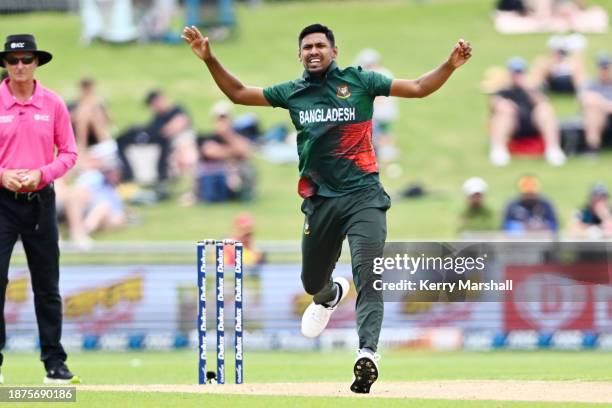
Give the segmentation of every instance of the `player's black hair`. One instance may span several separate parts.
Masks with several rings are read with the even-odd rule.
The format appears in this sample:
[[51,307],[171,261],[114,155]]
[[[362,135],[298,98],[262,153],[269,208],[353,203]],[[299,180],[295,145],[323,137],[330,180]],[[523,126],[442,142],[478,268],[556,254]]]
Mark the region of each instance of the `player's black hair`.
[[323,33],[330,42],[332,48],[335,47],[335,38],[332,30],[326,26],[316,23],[318,24],[312,24],[306,27],[300,32],[298,44],[301,48],[301,42],[305,36],[314,33]]

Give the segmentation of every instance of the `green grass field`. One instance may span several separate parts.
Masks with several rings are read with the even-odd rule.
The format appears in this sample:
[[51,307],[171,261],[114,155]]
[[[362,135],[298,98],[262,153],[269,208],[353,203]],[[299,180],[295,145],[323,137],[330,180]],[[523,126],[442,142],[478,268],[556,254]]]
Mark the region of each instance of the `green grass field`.
[[[463,380],[519,380],[612,381],[612,355],[598,352],[441,352],[395,351],[384,354],[381,363],[381,381]],[[94,352],[70,354],[68,363],[72,370],[80,376],[85,384],[195,384],[197,380],[197,359],[195,351],[169,352],[128,352],[124,353]],[[322,353],[306,352],[246,352],[245,357],[245,383],[304,382],[345,382],[349,385],[353,354],[345,352]],[[374,402],[356,398],[298,398],[251,396],[224,396],[171,393],[124,393],[77,391],[77,406],[103,407],[115,404],[122,406],[174,406],[187,407],[218,403],[222,406],[242,407],[261,406],[273,407],[290,406],[369,406]],[[44,374],[35,354],[9,353],[5,358],[3,369],[6,385],[39,385]],[[546,403],[385,399],[384,404],[389,406],[438,407],[451,406],[468,407],[547,407],[554,404]],[[233,380],[233,356],[227,355],[227,381]],[[558,404],[555,406],[589,406],[589,404]],[[377,399],[376,403],[384,403]]]
[[[401,118],[396,129],[402,151],[401,165],[404,171],[399,178],[382,177],[390,193],[398,192],[409,183],[418,181],[437,193],[419,200],[409,201],[396,200],[389,214],[389,239],[447,239],[455,236],[457,216],[463,204],[460,187],[466,177],[481,175],[490,183],[489,204],[499,212],[506,201],[514,195],[516,178],[527,171],[542,177],[544,193],[556,201],[560,220],[565,225],[573,210],[583,204],[588,186],[597,179],[612,184],[612,175],[607,171],[611,156],[607,153],[595,164],[573,157],[563,169],[552,168],[539,160],[516,160],[506,169],[493,168],[487,160],[487,136],[485,132],[486,99],[478,87],[487,66],[503,65],[509,56],[522,55],[529,59],[544,51],[548,35],[503,36],[495,32],[490,19],[493,0],[435,0],[429,1],[387,1],[271,2],[254,9],[241,5],[236,9],[240,28],[232,40],[213,47],[223,63],[247,84],[264,86],[294,78],[302,72],[296,57],[296,35],[302,27],[314,21],[320,21],[334,28],[340,52],[339,65],[350,65],[360,49],[375,46],[383,56],[385,65],[398,77],[413,78],[443,62],[457,38],[464,37],[473,43],[474,56],[468,65],[459,71],[440,92],[424,100],[401,101]],[[61,14],[0,15],[0,35],[31,31],[37,35],[41,47],[53,52],[56,60],[38,71],[38,78],[70,100],[76,93],[76,83],[82,75],[90,75],[97,79],[118,129],[145,121],[149,118],[141,99],[150,88],[162,88],[191,111],[200,131],[209,127],[209,110],[213,102],[223,97],[203,67],[184,45],[137,45],[118,46],[95,44],[88,48],[81,47],[78,42],[80,26],[78,16]],[[246,208],[257,216],[257,237],[266,240],[298,239],[301,225],[300,200],[296,193],[297,166],[277,166],[258,160],[259,198],[251,204],[212,205],[181,208],[174,201],[141,210],[141,224],[99,237],[103,239],[133,240],[194,240],[206,236],[224,236],[230,228],[233,215]],[[611,49],[612,35],[589,35],[588,70],[594,71],[592,56],[600,49]],[[266,126],[281,122],[290,124],[286,112],[279,109],[253,108]],[[561,98],[553,101],[561,117],[574,116],[579,110],[573,99]],[[612,15],[612,2],[601,0],[588,3],[603,5]],[[238,112],[245,112],[248,108],[238,107]]]
[[[541,177],[545,194],[555,200],[561,222],[565,226],[573,210],[583,204],[588,186],[597,179],[612,185],[611,154],[606,152],[596,163],[573,157],[564,168],[552,168],[538,160],[516,160],[504,170],[492,167],[487,160],[486,98],[478,88],[487,66],[503,65],[510,56],[521,55],[531,60],[544,51],[548,35],[503,36],[494,32],[490,17],[494,0],[447,0],[391,1],[316,1],[266,2],[259,8],[237,7],[239,30],[229,42],[213,45],[221,61],[247,84],[264,86],[294,78],[302,73],[297,58],[297,34],[302,27],[317,20],[332,27],[336,33],[341,67],[350,64],[360,49],[373,46],[383,54],[384,64],[398,77],[413,78],[443,62],[457,38],[466,38],[473,44],[474,58],[438,93],[424,100],[407,100],[400,103],[401,117],[396,129],[402,153],[403,174],[397,178],[382,177],[388,191],[393,194],[415,181],[436,192],[419,200],[395,200],[389,215],[389,240],[455,238],[456,220],[464,202],[460,187],[465,178],[477,175],[484,177],[490,185],[489,203],[498,213],[515,192],[515,180],[527,171]],[[84,49],[79,43],[80,22],[77,15],[41,14],[0,15],[0,37],[16,32],[33,32],[41,48],[53,52],[55,61],[37,71],[39,80],[69,100],[75,96],[77,80],[85,75],[96,78],[118,130],[149,119],[142,100],[150,88],[161,88],[189,109],[199,130],[208,130],[210,106],[223,97],[205,70],[186,46],[157,44],[114,46],[100,43]],[[261,240],[299,240],[302,221],[296,189],[297,167],[272,165],[257,159],[259,182],[257,201],[247,204],[179,206],[174,200],[138,210],[142,222],[123,230],[97,236],[105,240],[189,240],[226,235],[234,215],[248,209],[257,217],[257,238]],[[545,352],[436,353],[416,352],[387,352],[382,359],[381,381],[457,380],[491,379],[506,380],[612,381],[612,354],[593,352]],[[55,404],[71,407],[298,407],[407,407],[579,407],[601,404],[400,399],[385,399],[211,395],[180,393],[131,393],[80,391],[77,404]],[[198,366],[195,351],[173,352],[71,353],[68,365],[88,384],[195,384]],[[349,353],[247,352],[245,356],[246,383],[293,382],[350,382],[353,355]],[[2,369],[6,385],[41,385],[43,367],[34,354],[7,353]],[[275,109],[237,107],[237,112],[257,112],[265,126],[290,122],[285,111]],[[593,73],[592,57],[600,49],[612,50],[612,34],[589,35],[588,66]],[[552,101],[561,117],[572,117],[579,111],[575,100],[557,97]],[[612,1],[592,0],[588,4],[600,4],[612,15]]]

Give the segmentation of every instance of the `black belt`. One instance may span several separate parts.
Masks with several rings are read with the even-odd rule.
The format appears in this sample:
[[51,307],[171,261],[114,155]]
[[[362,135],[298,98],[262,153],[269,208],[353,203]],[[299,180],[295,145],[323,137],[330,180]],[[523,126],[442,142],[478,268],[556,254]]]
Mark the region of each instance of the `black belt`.
[[54,185],[50,184],[37,191],[27,192],[15,192],[8,190],[4,188],[0,188],[0,193],[4,196],[17,201],[29,201],[45,199],[51,195],[53,191],[53,186]]
[[37,231],[45,224],[44,219],[44,212],[43,208],[48,200],[52,197],[54,189],[52,184],[50,184],[37,191],[29,192],[14,192],[0,187],[0,194],[8,199],[23,202],[36,202],[37,206],[37,217],[34,229]]

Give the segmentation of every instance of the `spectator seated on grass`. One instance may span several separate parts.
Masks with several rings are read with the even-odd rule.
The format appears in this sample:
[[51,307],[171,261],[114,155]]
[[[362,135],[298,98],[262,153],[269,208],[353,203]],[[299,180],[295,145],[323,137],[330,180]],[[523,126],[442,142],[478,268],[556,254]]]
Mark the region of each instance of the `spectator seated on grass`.
[[119,135],[117,141],[119,152],[119,156],[122,162],[122,181],[135,183],[139,185],[154,187],[165,185],[168,179],[168,159],[170,151],[170,142],[166,139],[158,135],[150,132],[144,126],[136,126],[128,129]]
[[65,214],[70,234],[70,239],[78,247],[85,250],[89,249],[92,243],[90,235],[99,230],[116,229],[125,225],[127,221],[125,206],[117,190],[121,175],[121,164],[116,155],[116,151],[103,147],[96,146],[90,150],[87,163],[83,163],[83,171],[76,179],[73,185],[69,186],[65,203]]
[[159,199],[166,198],[168,194],[168,180],[173,176],[185,175],[192,179],[197,159],[197,150],[194,133],[191,126],[191,120],[183,108],[177,105],[172,105],[161,91],[155,90],[148,93],[145,99],[145,103],[154,114],[149,124],[142,126],[135,126],[128,129],[117,138],[120,159],[123,163],[122,181],[133,182],[142,186],[152,187]]
[[79,83],[79,94],[78,99],[68,105],[69,110],[78,148],[80,153],[85,153],[88,148],[99,143],[111,140],[111,121],[104,103],[96,94],[94,80],[90,78],[82,78]]
[[497,223],[493,212],[485,204],[485,194],[488,188],[487,183],[481,178],[477,177],[473,177],[466,180],[463,185],[463,192],[467,201],[467,206],[460,215],[458,233],[489,231],[498,230]]
[[[233,223],[233,228],[231,233],[229,239],[242,242],[243,244],[243,265],[251,267],[259,265],[264,262],[264,253],[258,250],[254,240],[255,228],[255,218],[249,213],[241,213],[234,218]],[[234,248],[226,245],[225,252],[225,262],[230,265],[235,265],[235,255]]]
[[[384,170],[388,164],[397,160],[399,155],[393,130],[394,124],[398,120],[399,114],[398,101],[393,97],[377,96],[374,101],[374,109],[372,119],[372,138],[377,158]],[[384,75],[393,79],[393,73],[381,65],[381,56],[376,50],[368,48],[360,51],[356,58],[355,64],[362,67],[364,70],[373,71]]]
[[537,177],[531,175],[521,176],[518,182],[519,197],[510,202],[505,209],[502,225],[503,231],[509,234],[516,235],[522,235],[532,233],[540,233],[544,232],[557,233],[558,229],[558,225],[556,213],[553,204],[540,194],[540,182]]
[[526,84],[525,73],[527,66],[526,62],[520,57],[512,57],[507,64],[507,68],[510,74],[510,85],[492,94],[489,101],[491,114],[488,125],[491,146],[490,155],[491,162],[497,166],[504,166],[510,163],[510,154],[544,155],[548,163],[554,166],[564,165],[566,158],[560,147],[560,138],[556,115],[551,104],[540,91],[531,88]]
[[183,107],[179,105],[173,105],[162,91],[158,90],[154,90],[149,92],[145,100],[146,104],[152,112],[153,116],[147,128],[150,133],[161,137],[169,141],[170,145],[170,153],[168,160],[170,175],[175,176],[184,176],[192,177],[195,169],[195,165],[197,161],[197,150],[195,142],[195,134],[190,117]]
[[596,183],[591,188],[586,205],[575,214],[571,223],[570,232],[573,237],[591,239],[609,238],[612,237],[612,210],[610,206],[608,188],[602,183]]
[[[262,134],[258,117],[253,113],[245,113],[232,120],[232,126],[233,130],[254,144],[259,144],[262,140]],[[231,116],[231,110],[230,113]]]
[[585,138],[587,148],[590,153],[597,153],[602,145],[612,145],[612,56],[608,54],[602,53],[597,57],[598,73],[597,79],[589,83],[580,94],[580,101],[583,109]]
[[557,35],[551,37],[548,42],[549,54],[537,57],[529,74],[529,83],[534,87],[549,93],[562,94],[576,94],[577,90],[581,89],[586,80],[586,71],[582,52],[586,46],[586,39],[583,35],[575,33],[567,36]]
[[212,112],[214,123],[214,129],[211,133],[200,136],[198,142],[200,157],[196,179],[195,193],[198,200],[206,202],[222,202],[234,200],[248,201],[254,197],[255,171],[249,160],[253,149],[249,139],[236,132],[232,125],[232,107],[228,102],[222,101],[214,105]]
[[180,36],[172,30],[172,22],[181,11],[177,0],[141,0],[134,3],[137,8],[136,13],[142,15],[138,23],[138,32],[139,36],[138,41],[141,43],[155,41],[162,41],[171,43],[175,43],[180,40]]
[[587,0],[498,0],[496,12],[494,16],[496,30],[505,34],[539,33],[544,32],[566,32],[603,33],[607,31],[608,23],[608,15],[603,8],[596,6],[587,7]]
[[297,152],[297,132],[294,131],[290,132],[285,124],[277,124],[267,129],[262,138],[264,140],[260,150],[260,157],[271,163],[278,164],[290,164],[297,163],[299,160]]

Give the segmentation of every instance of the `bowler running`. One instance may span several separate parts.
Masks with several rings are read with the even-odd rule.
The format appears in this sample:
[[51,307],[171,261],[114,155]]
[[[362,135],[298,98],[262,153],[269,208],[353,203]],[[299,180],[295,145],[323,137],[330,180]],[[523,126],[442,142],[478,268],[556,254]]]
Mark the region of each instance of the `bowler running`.
[[358,67],[340,68],[335,61],[339,52],[332,29],[320,24],[313,24],[303,28],[298,37],[298,56],[305,70],[302,77],[265,88],[247,86],[226,70],[212,52],[209,40],[194,26],[184,28],[182,36],[197,57],[204,62],[217,85],[232,102],[243,105],[280,107],[288,110],[297,132],[299,167],[298,193],[304,200],[301,208],[305,218],[302,240],[302,283],[306,292],[313,296],[313,301],[304,312],[300,329],[306,337],[316,337],[325,329],[332,314],[349,292],[349,282],[342,277],[331,278],[341,252],[343,239],[349,238],[353,278],[357,293],[356,313],[359,348],[353,368],[354,379],[349,389],[356,393],[368,393],[379,375],[377,347],[383,318],[383,294],[373,288],[373,282],[380,277],[373,273],[373,259],[382,256],[386,237],[386,212],[390,207],[390,198],[381,185],[372,139],[372,118],[374,97],[391,96],[410,98],[422,98],[438,90],[456,70],[471,58],[471,48],[468,42],[460,40],[455,44],[448,58],[438,67],[414,80],[391,79],[381,74]]

